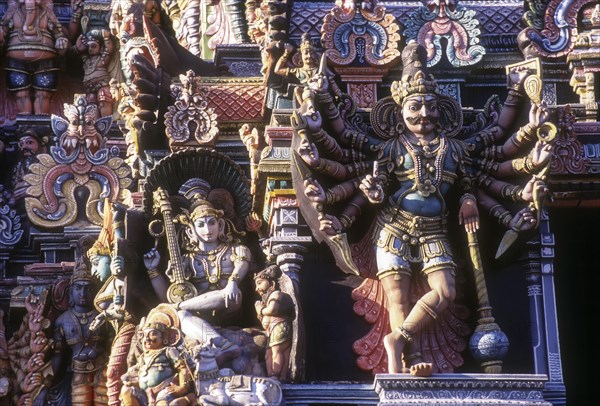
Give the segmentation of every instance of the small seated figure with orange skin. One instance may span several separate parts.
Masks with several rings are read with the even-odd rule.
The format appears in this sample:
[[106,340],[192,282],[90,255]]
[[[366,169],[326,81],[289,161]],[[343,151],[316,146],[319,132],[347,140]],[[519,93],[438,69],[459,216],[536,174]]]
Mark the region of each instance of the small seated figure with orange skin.
[[151,311],[145,321],[141,323],[141,328],[139,332],[143,350],[136,364],[130,368],[127,373],[122,376],[123,384],[120,400],[122,405],[128,406],[149,405],[178,406],[185,406],[195,404],[194,386],[191,374],[187,367],[185,360],[175,345],[180,339],[179,324],[176,313],[171,306],[161,304]]
[[267,373],[270,377],[285,381],[288,370],[293,339],[293,321],[295,317],[295,306],[290,295],[281,291],[278,281],[281,276],[281,272],[278,266],[273,265],[256,274],[254,278],[256,292],[261,295],[261,300],[254,302],[258,318],[269,337],[268,346],[265,357]]

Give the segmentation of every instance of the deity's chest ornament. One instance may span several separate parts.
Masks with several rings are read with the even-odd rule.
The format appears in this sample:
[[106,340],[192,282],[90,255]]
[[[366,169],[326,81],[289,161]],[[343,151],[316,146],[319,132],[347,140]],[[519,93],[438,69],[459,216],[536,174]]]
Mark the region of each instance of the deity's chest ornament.
[[82,326],[86,326],[91,319],[92,319],[95,314],[95,310],[92,310],[88,312],[82,313],[78,312],[74,310],[71,310],[76,317],[78,321]]
[[223,265],[222,262],[226,260],[225,253],[227,252],[228,244],[221,244],[213,250],[203,251],[199,251],[195,257],[195,262],[201,266],[206,274],[206,278],[209,283],[216,286],[221,279]]
[[442,178],[443,166],[448,144],[445,137],[440,137],[430,141],[421,140],[414,142],[407,139],[404,135],[400,135],[399,139],[412,158],[414,163],[415,173],[415,188],[420,196],[427,197],[438,190],[439,184]]

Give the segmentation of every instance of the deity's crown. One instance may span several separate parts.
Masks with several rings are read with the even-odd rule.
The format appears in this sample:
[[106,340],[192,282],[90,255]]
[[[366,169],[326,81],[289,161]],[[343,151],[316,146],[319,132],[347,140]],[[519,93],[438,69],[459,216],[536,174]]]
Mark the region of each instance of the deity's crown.
[[105,245],[104,243],[99,240],[97,240],[87,252],[88,257],[97,256],[110,256],[111,252],[110,246]]
[[215,208],[209,201],[200,198],[196,199],[192,206],[192,209],[190,217],[193,222],[196,218],[208,217],[212,217],[221,218],[224,216],[224,212]]
[[167,327],[164,323],[160,322],[148,321],[143,326],[143,330],[157,330],[162,332],[166,332]]
[[397,104],[401,105],[406,98],[412,95],[423,94],[438,94],[438,88],[437,83],[433,76],[428,71],[426,61],[427,57],[425,48],[413,40],[407,44],[402,53],[402,58],[403,66],[402,77],[400,81],[394,81],[391,86],[392,97]]
[[64,104],[64,116],[70,123],[79,122],[84,123],[87,116],[96,120],[98,116],[98,107],[96,104],[88,103],[88,102],[84,94],[76,94],[74,97],[74,104]]
[[84,281],[85,282],[94,282],[95,280],[87,266],[81,257],[75,264],[71,277],[70,282],[72,286],[76,282]]
[[300,50],[308,49],[315,50],[316,50],[316,48],[313,43],[309,34],[305,32],[305,33],[302,34],[300,46]]

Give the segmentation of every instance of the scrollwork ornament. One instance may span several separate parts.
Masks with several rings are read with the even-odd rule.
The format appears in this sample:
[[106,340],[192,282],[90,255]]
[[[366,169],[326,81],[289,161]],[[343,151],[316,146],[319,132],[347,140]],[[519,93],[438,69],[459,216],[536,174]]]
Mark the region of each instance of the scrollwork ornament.
[[208,107],[205,91],[195,83],[195,76],[192,71],[188,71],[186,75],[180,75],[181,84],[172,85],[172,94],[175,99],[174,105],[168,107],[168,111],[165,115],[166,132],[171,144],[187,143],[193,133],[196,142],[200,144],[205,144],[213,141],[218,134],[217,120],[217,116],[212,108]]
[[66,104],[64,109],[66,118],[53,115],[51,121],[58,145],[52,147],[49,154],[38,154],[38,162],[31,165],[28,173],[23,178],[29,185],[25,200],[26,212],[31,222],[36,226],[53,228],[66,226],[75,222],[79,214],[76,193],[76,189],[83,187],[89,192],[85,206],[85,216],[91,224],[102,225],[102,207],[104,198],[115,201],[121,201],[129,197],[128,188],[132,185],[131,168],[120,158],[112,155],[106,146],[104,137],[110,128],[111,116],[99,118],[96,106],[88,104],[84,96],[80,95],[71,106]]
[[360,63],[376,67],[386,67],[396,62],[400,55],[397,44],[400,40],[399,27],[396,23],[394,16],[385,12],[385,7],[377,6],[371,11],[361,8],[354,8],[348,12],[336,5],[325,18],[322,30],[322,43],[328,58],[334,66],[346,66],[360,60]]

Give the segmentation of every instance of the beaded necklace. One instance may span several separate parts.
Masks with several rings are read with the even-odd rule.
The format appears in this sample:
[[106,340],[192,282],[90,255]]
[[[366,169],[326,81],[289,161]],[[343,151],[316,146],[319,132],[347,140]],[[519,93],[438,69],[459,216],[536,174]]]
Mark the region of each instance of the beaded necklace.
[[[210,284],[216,284],[220,281],[222,272],[222,258],[226,251],[229,246],[226,244],[220,244],[218,247],[212,250],[205,251],[199,250],[195,252],[195,258],[201,262],[207,275],[207,279]],[[213,272],[214,269],[217,272]]]
[[[402,143],[413,159],[415,168],[415,187],[421,196],[427,197],[431,194],[436,192],[441,181],[443,170],[443,162],[447,148],[447,143],[445,137],[440,137],[430,142],[424,141],[419,141],[415,144],[408,140],[404,134],[401,134],[399,138]],[[432,149],[432,145],[440,143],[437,148]]]

